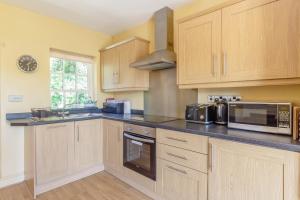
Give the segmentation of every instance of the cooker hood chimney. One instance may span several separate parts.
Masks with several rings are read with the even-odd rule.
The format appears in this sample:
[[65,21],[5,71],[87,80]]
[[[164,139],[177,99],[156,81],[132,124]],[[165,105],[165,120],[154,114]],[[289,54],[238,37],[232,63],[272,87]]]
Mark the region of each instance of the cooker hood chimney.
[[158,10],[154,15],[155,25],[155,50],[153,53],[146,57],[131,64],[130,66],[135,68],[149,70],[156,70],[169,68],[176,67],[176,55],[173,50],[173,10],[167,7]]

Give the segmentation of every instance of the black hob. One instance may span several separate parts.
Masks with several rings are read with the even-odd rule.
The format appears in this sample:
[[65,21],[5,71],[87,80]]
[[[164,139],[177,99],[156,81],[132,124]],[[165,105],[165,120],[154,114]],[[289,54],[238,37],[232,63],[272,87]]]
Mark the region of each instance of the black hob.
[[132,121],[133,120],[145,122],[154,123],[161,123],[177,120],[177,118],[161,116],[149,115],[145,115],[141,116],[135,115],[137,116],[132,116],[130,117]]

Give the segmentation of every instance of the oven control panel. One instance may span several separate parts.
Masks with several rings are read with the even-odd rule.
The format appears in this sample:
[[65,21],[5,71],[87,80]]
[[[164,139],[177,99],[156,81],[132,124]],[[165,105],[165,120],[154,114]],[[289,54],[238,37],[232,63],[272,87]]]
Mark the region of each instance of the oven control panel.
[[156,129],[151,127],[141,126],[132,124],[124,123],[124,131],[127,132],[136,134],[145,136],[147,137],[156,138]]

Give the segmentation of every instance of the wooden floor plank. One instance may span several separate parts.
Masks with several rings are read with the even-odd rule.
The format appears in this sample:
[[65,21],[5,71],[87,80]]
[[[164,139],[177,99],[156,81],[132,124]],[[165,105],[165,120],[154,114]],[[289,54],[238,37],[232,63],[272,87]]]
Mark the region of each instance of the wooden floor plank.
[[[151,200],[151,199],[122,181],[111,175],[106,172],[102,172],[83,179],[56,189],[38,196],[37,200]],[[0,190],[0,200],[33,200],[33,199],[25,183],[20,184],[16,185],[6,188]]]

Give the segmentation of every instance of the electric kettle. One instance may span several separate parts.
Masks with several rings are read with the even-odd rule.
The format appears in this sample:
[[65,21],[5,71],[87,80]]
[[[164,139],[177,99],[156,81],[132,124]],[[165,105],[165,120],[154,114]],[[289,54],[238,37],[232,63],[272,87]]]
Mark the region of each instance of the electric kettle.
[[216,101],[216,106],[215,104],[216,108],[216,115],[215,119],[216,119],[215,123],[217,124],[226,125],[228,122],[228,105],[226,101],[227,100],[220,99]]

